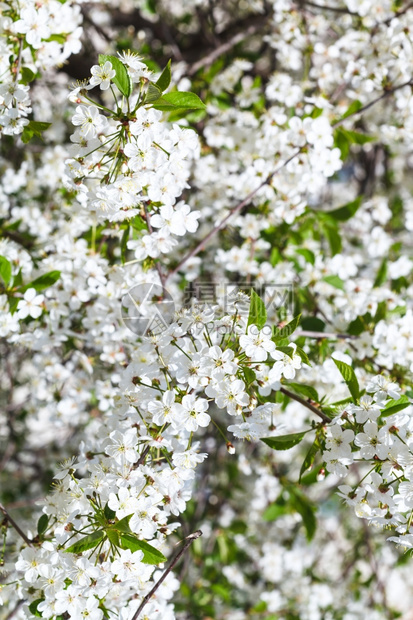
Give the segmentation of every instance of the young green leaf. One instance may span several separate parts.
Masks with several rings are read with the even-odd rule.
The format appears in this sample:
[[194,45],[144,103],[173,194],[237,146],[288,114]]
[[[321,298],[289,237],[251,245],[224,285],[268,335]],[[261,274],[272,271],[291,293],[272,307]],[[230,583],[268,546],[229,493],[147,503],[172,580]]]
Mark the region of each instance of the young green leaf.
[[20,80],[24,85],[28,85],[31,82],[36,78],[36,74],[32,70],[27,67],[22,67],[20,71]]
[[42,617],[42,615],[38,610],[38,605],[44,601],[46,599],[42,598],[39,598],[32,602],[29,606],[29,611],[36,617]]
[[193,93],[176,91],[165,94],[153,104],[153,108],[163,111],[170,111],[180,109],[204,109],[205,105],[197,95]]
[[328,215],[339,221],[346,221],[353,217],[361,205],[364,197],[360,196],[353,201],[344,205],[343,206],[331,211],[327,211]]
[[397,400],[394,400],[387,404],[385,408],[382,411],[382,415],[385,417],[392,415],[406,408],[411,404],[410,400],[407,396],[403,395]]
[[325,277],[321,279],[326,282],[332,286],[336,288],[344,291],[345,290],[343,281],[339,276],[335,275],[330,275]]
[[311,363],[308,357],[308,356],[302,348],[298,346],[296,346],[296,348],[295,353],[301,358],[302,362],[308,365],[309,366],[311,366]]
[[116,518],[116,512],[109,508],[109,506],[107,502],[104,509],[104,513],[105,517],[108,521],[113,520]]
[[23,143],[28,143],[34,136],[38,137],[42,140],[42,133],[50,127],[52,123],[35,121],[31,120],[24,128],[21,137]]
[[275,450],[286,450],[290,449],[301,442],[307,432],[300,432],[302,433],[297,433],[286,435],[274,436],[276,437],[260,438],[265,443],[271,448]]
[[119,547],[120,545],[119,533],[116,531],[111,529],[107,529],[106,532],[107,537],[112,544],[116,547]]
[[292,390],[296,393],[311,399],[316,402],[320,402],[320,399],[316,390],[314,387],[308,385],[296,383],[289,383],[287,387]]
[[264,521],[274,521],[280,517],[291,512],[291,508],[286,500],[281,495],[278,499],[267,507],[262,516]]
[[30,288],[34,288],[38,292],[50,287],[57,282],[60,277],[61,272],[56,270],[57,271],[52,271],[45,274],[36,279],[28,284],[24,286],[22,290],[24,291]]
[[132,90],[132,83],[130,77],[126,68],[124,64],[115,56],[99,54],[99,63],[101,67],[108,61],[112,64],[112,68],[116,73],[115,77],[112,80],[119,90],[125,97],[130,97]]
[[8,285],[11,279],[12,271],[12,267],[10,261],[6,258],[2,256],[0,256],[0,275],[6,286]]
[[171,81],[171,60],[169,60],[161,75],[156,82],[156,84],[162,92],[166,90],[169,86]]
[[38,521],[37,526],[37,531],[39,536],[43,535],[44,533],[47,529],[49,521],[49,516],[45,514],[42,514]]
[[320,449],[319,441],[317,436],[306,455],[301,467],[299,477],[299,482],[301,482],[303,474],[314,464],[315,457]]
[[142,562],[148,564],[157,564],[165,562],[166,560],[165,556],[162,553],[145,541],[139,539],[133,534],[120,533],[120,544],[123,549],[129,549],[134,552],[134,551],[141,550],[143,553],[143,557]]
[[162,91],[160,87],[156,84],[152,82],[149,82],[145,98],[145,103],[149,103],[157,101],[162,95]]
[[262,329],[266,323],[267,318],[267,314],[264,302],[262,300],[254,290],[252,290],[251,297],[249,312],[247,327],[251,325],[257,325],[258,329]]
[[301,314],[300,314],[295,317],[286,325],[280,329],[276,328],[274,332],[273,340],[276,341],[280,340],[284,338],[288,338],[297,328],[300,322]]
[[333,360],[345,381],[354,400],[356,400],[359,398],[360,392],[359,384],[353,368],[344,362],[333,358]]
[[95,547],[104,539],[105,533],[103,530],[98,530],[82,538],[64,551],[71,553],[78,554]]
[[131,533],[131,528],[130,530],[129,522],[132,516],[132,514],[123,518],[117,522],[112,525],[107,529],[117,530],[115,531],[126,533]]
[[297,489],[291,486],[290,491],[290,502],[294,510],[299,513],[302,518],[306,532],[307,540],[311,541],[316,531],[317,523],[315,515],[315,507],[306,496]]
[[381,263],[381,264],[377,273],[373,286],[374,288],[382,286],[386,281],[387,277],[387,258],[385,257]]

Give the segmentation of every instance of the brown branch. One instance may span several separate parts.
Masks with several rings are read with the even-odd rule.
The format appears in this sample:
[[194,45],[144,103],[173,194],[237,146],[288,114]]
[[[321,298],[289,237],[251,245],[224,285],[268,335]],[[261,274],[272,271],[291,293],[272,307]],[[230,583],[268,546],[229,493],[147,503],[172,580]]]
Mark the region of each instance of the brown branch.
[[327,424],[331,422],[331,418],[324,413],[319,409],[310,403],[306,400],[290,391],[285,388],[281,387],[280,391],[291,399],[295,400],[307,408],[323,420]]
[[222,44],[205,57],[201,59],[192,65],[187,72],[188,76],[193,76],[200,68],[210,66],[215,60],[229,51],[239,43],[246,39],[246,38],[255,34],[261,29],[261,24],[255,24],[257,25],[252,25],[242,32],[237,33],[226,42]]
[[311,1],[303,0],[299,0],[300,7],[305,6],[311,7],[316,9],[325,10],[342,14],[346,14],[359,17],[361,16],[358,13],[350,11],[350,10],[344,7],[335,7],[316,3]]
[[389,25],[393,19],[398,18],[405,14],[407,12],[412,8],[413,8],[413,2],[411,2],[405,7],[396,12],[390,17],[383,21],[378,23],[376,26],[387,25]]
[[347,334],[339,333],[319,332],[315,331],[301,330],[302,331],[297,331],[294,335],[298,337],[301,336],[318,339],[328,338],[345,339],[356,339],[358,336]]
[[0,513],[1,511],[12,526],[20,536],[26,543],[27,545],[32,546],[32,542],[24,533],[18,525],[14,520],[9,514],[2,504],[0,502]]
[[184,543],[182,548],[175,556],[172,560],[167,568],[161,577],[146,596],[145,596],[137,610],[131,619],[132,620],[137,620],[140,614],[143,609],[172,570],[175,566],[179,560],[186,551],[193,541],[200,537],[202,534],[201,530],[197,530],[197,531],[191,534],[184,539]]
[[[230,218],[237,213],[242,210],[261,189],[270,183],[274,176],[275,176],[301,153],[309,144],[307,143],[300,147],[286,160],[276,169],[256,188],[252,191],[240,202],[236,206],[232,208],[224,219],[215,226],[211,230],[179,263],[173,270],[166,275],[165,282],[172,276],[176,274],[187,261],[204,249],[205,244],[220,230],[222,229]],[[388,97],[398,90],[413,84],[412,79],[409,79],[408,81],[392,88],[387,89],[384,93],[369,103],[363,106],[358,110],[339,120],[332,124],[332,128],[338,127],[349,119],[356,115],[361,114],[372,107],[380,101]]]
[[166,280],[179,271],[182,266],[191,258],[199,253],[203,249],[205,244],[220,230],[221,230],[228,220],[250,202],[252,198],[256,195],[258,191],[270,183],[273,177],[279,173],[289,163],[297,157],[304,147],[301,147],[286,160],[272,173],[254,190],[249,193],[244,199],[231,209],[225,218],[219,223],[199,242],[197,246],[186,255],[175,268],[175,269],[166,275]]

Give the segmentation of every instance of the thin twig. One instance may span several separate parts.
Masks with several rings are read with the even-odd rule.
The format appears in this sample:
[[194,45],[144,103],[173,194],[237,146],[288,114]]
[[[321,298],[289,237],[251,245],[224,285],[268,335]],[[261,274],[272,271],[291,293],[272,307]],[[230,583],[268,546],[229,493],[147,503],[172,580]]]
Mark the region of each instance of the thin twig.
[[413,8],[413,2],[411,2],[405,7],[401,9],[395,13],[390,17],[383,21],[378,23],[376,26],[387,25],[389,25],[393,19],[398,18],[405,14],[407,12],[412,8]]
[[161,577],[150,591],[145,597],[141,603],[139,607],[131,619],[132,620],[137,620],[140,614],[143,609],[172,570],[175,566],[179,560],[186,551],[193,541],[200,537],[202,534],[201,530],[197,530],[197,531],[191,534],[184,539],[184,543],[182,548],[175,556],[172,560],[167,568]]
[[22,36],[19,43],[19,49],[16,68],[15,82],[15,86],[17,86],[19,78],[20,71],[22,59],[22,56],[24,39]]
[[17,524],[4,507],[0,502],[0,512],[2,512],[12,526],[20,536],[26,543],[27,545],[32,546],[32,541],[28,538]]
[[137,462],[135,463],[133,468],[135,469],[141,465],[143,465],[148,454],[150,449],[150,446],[146,446],[142,452],[142,453]]
[[342,14],[346,14],[354,16],[360,16],[358,13],[350,11],[350,10],[344,7],[335,7],[327,5],[321,4],[317,4],[317,3],[305,0],[299,0],[299,4],[302,6],[308,6],[316,9],[325,10]]
[[81,12],[83,15],[85,22],[92,26],[97,33],[103,38],[107,41],[111,43],[112,39],[106,31],[98,24],[94,22],[90,15],[85,9],[86,8],[82,7]]
[[301,330],[302,331],[297,331],[294,335],[298,337],[303,336],[311,338],[320,339],[325,338],[348,339],[356,339],[358,336],[347,334],[339,333],[319,332],[315,331]]
[[218,58],[230,50],[249,36],[251,36],[259,31],[262,26],[258,24],[251,26],[245,30],[236,34],[227,41],[215,49],[209,54],[195,63],[188,69],[187,74],[190,76],[194,75],[199,69],[210,66]]
[[[205,244],[220,230],[224,227],[228,220],[250,202],[253,197],[264,187],[270,183],[274,176],[275,176],[301,153],[308,145],[308,142],[298,149],[277,168],[257,187],[247,195],[244,199],[231,209],[225,218],[215,226],[211,230],[179,263],[173,270],[166,275],[165,282],[172,276],[176,274],[187,261],[204,249]],[[408,81],[393,88],[387,90],[381,95],[369,103],[363,106],[358,110],[339,120],[332,124],[332,128],[338,127],[349,119],[356,115],[361,114],[372,107],[380,101],[388,97],[398,90],[412,85],[412,77]]]
[[324,413],[319,409],[310,403],[306,400],[290,391],[285,388],[281,387],[280,391],[291,399],[295,400],[310,410],[322,419],[325,423],[329,423],[332,421],[331,418]]
[[256,195],[258,191],[270,183],[273,177],[276,175],[294,159],[297,157],[304,147],[301,147],[296,151],[263,181],[256,189],[251,192],[240,202],[232,209],[229,212],[225,218],[220,222],[200,241],[196,247],[183,258],[173,271],[166,275],[166,280],[179,271],[182,266],[191,258],[199,253],[207,242],[220,230],[221,230],[228,220],[250,202],[252,198]]

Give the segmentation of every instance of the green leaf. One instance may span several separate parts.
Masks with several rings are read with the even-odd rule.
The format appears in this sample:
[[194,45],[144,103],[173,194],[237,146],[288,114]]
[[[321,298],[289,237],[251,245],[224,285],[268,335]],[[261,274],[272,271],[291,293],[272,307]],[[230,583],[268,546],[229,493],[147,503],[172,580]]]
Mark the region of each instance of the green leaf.
[[297,433],[286,435],[282,435],[274,437],[262,438],[260,440],[267,444],[271,448],[275,450],[286,450],[290,449],[301,442],[305,435],[307,431],[305,432]]
[[107,502],[104,509],[104,513],[105,517],[108,521],[113,520],[116,518],[116,512],[109,508],[109,506]]
[[302,518],[306,532],[307,540],[310,541],[312,540],[316,531],[317,523],[315,515],[315,507],[306,496],[297,489],[291,486],[290,491],[291,497],[290,502],[295,511],[299,513]]
[[407,396],[403,395],[397,400],[394,400],[387,405],[382,411],[382,415],[385,417],[392,415],[406,408],[411,404],[410,400]]
[[317,436],[315,440],[308,451],[300,469],[299,482],[301,482],[302,477],[305,472],[314,464],[315,457],[320,449],[319,441]]
[[127,243],[129,239],[130,228],[129,225],[127,225],[122,236],[121,241],[120,247],[121,249],[121,261],[123,265],[125,263],[127,248]]
[[317,317],[306,317],[301,320],[301,326],[302,330],[308,331],[323,332],[325,328],[325,324],[322,320]]
[[295,353],[301,358],[302,362],[308,365],[309,366],[311,366],[311,363],[308,357],[308,356],[302,348],[298,346],[296,346],[296,350]]
[[293,334],[297,328],[300,322],[301,314],[300,314],[295,317],[286,325],[280,329],[276,328],[274,333],[273,340],[277,341],[284,338],[287,338]]
[[45,274],[36,279],[28,284],[24,286],[22,290],[25,291],[30,288],[34,288],[38,292],[50,287],[57,282],[60,277],[61,272],[56,270],[57,271],[52,271]]
[[42,133],[50,127],[52,123],[44,122],[40,122],[31,120],[24,128],[21,137],[23,143],[28,143],[34,136],[38,137],[42,139]]
[[10,262],[6,257],[0,256],[0,275],[6,286],[8,285],[11,279],[12,271],[12,266]]
[[254,290],[252,290],[250,304],[248,320],[247,327],[251,325],[257,325],[258,329],[262,329],[266,323],[267,318],[267,314],[264,302],[262,300]]
[[291,512],[291,508],[286,501],[281,495],[278,499],[267,507],[262,516],[264,521],[274,521],[280,517]]
[[330,275],[322,278],[322,280],[326,282],[332,286],[336,288],[344,291],[345,290],[343,281],[339,276],[335,275]]
[[109,527],[108,529],[117,530],[115,531],[126,533],[131,533],[131,528],[130,530],[129,522],[132,516],[132,514],[123,518]]
[[287,387],[292,389],[295,393],[305,396],[318,403],[320,400],[317,392],[315,388],[311,386],[295,383],[289,383]]
[[300,482],[301,485],[309,486],[318,482],[318,478],[321,472],[323,471],[324,475],[326,475],[324,468],[324,464],[322,463],[312,468],[310,472],[305,475],[301,477]]
[[105,533],[103,530],[98,530],[82,538],[78,541],[65,550],[65,552],[78,554],[95,547],[104,539]]
[[134,552],[134,551],[141,550],[143,553],[143,557],[142,562],[148,564],[158,564],[166,561],[165,556],[158,550],[145,541],[138,539],[135,535],[131,534],[127,534],[121,533],[120,535],[121,547],[124,549],[129,549]]
[[99,63],[102,67],[108,60],[112,65],[113,70],[115,70],[116,74],[112,80],[119,90],[125,97],[130,97],[132,90],[132,83],[129,75],[125,65],[115,56],[99,54]]
[[384,258],[380,266],[375,279],[373,286],[374,288],[379,287],[383,285],[387,278],[387,258]]
[[44,601],[45,599],[43,598],[39,598],[32,602],[29,606],[29,611],[36,617],[42,617],[42,615],[38,610],[38,605]]
[[346,221],[353,217],[361,205],[364,197],[360,196],[353,201],[341,207],[334,210],[328,212],[328,215],[339,221]]
[[[47,42],[51,42],[53,41],[58,43],[61,45],[62,45],[66,42],[67,38],[68,37],[64,34],[53,34],[47,39],[44,40]],[[61,1],[63,0],[59,0]]]
[[171,81],[171,60],[169,60],[161,75],[156,82],[156,85],[160,88],[161,92],[165,91],[169,86]]
[[27,67],[22,67],[20,71],[20,83],[21,81],[24,85],[28,85],[31,82],[36,78],[36,74],[32,70]]
[[342,244],[341,237],[338,231],[336,226],[332,226],[323,222],[322,226],[323,232],[329,243],[332,256],[334,256],[338,253],[340,253],[342,248]]
[[356,100],[352,102],[347,110],[341,118],[341,120],[346,118],[351,115],[354,114],[363,107],[361,102],[358,100]]
[[279,345],[275,348],[277,348],[277,350],[283,353],[291,358],[293,357],[294,351],[293,347],[289,346],[281,346]]
[[130,220],[130,223],[134,230],[138,231],[147,230],[147,224],[144,220],[140,215],[136,215],[133,219]]
[[38,521],[37,526],[37,531],[40,537],[46,531],[48,526],[49,520],[49,516],[45,514],[42,514]]
[[165,93],[153,106],[154,108],[163,111],[168,111],[180,109],[205,109],[205,105],[196,94],[189,92],[184,92],[174,91],[176,92]]
[[358,399],[360,394],[360,390],[357,378],[354,371],[352,367],[342,361],[332,358],[334,362],[341,374],[345,381],[354,400]]
[[314,266],[315,262],[315,254],[311,250],[303,248],[304,249],[300,249],[296,250],[296,253],[303,256],[307,262]]
[[112,544],[116,547],[119,547],[120,545],[119,533],[116,531],[111,529],[107,529],[106,532],[107,537]]
[[145,98],[145,103],[149,103],[157,101],[162,95],[162,91],[160,87],[156,84],[152,82],[149,82]]
[[358,335],[367,330],[367,326],[363,320],[359,315],[357,318],[350,322],[349,327],[348,325],[347,332],[351,335],[359,336]]
[[375,137],[366,135],[359,132],[349,130],[345,130],[341,127],[341,131],[345,133],[349,140],[353,143],[357,144],[362,145],[366,143],[371,142],[375,140]]
[[243,370],[244,375],[245,379],[245,382],[247,386],[253,383],[256,379],[256,375],[254,371],[254,370],[248,367],[244,367]]

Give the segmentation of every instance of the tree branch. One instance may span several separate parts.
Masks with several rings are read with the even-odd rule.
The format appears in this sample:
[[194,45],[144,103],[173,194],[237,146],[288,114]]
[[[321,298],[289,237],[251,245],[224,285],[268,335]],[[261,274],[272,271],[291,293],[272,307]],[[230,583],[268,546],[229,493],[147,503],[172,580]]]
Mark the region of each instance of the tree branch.
[[335,7],[316,3],[311,1],[303,0],[299,0],[300,7],[306,6],[317,9],[329,11],[342,14],[346,14],[359,17],[359,14],[351,11],[345,7]]
[[[204,249],[205,244],[220,230],[224,227],[228,220],[250,202],[253,197],[264,187],[270,183],[274,176],[275,176],[301,153],[308,145],[308,142],[298,149],[277,168],[255,189],[248,194],[245,198],[229,211],[229,213],[215,226],[211,230],[179,263],[173,270],[166,275],[165,282],[172,276],[176,274],[187,261]],[[332,128],[338,127],[346,121],[356,115],[361,114],[372,107],[377,103],[393,94],[394,92],[412,84],[412,77],[406,82],[387,90],[381,95],[369,103],[365,105],[358,110],[339,120],[332,124]]]
[[140,614],[143,609],[172,570],[175,566],[179,560],[186,551],[193,541],[200,537],[202,534],[201,530],[197,530],[197,531],[191,534],[184,539],[184,543],[182,548],[175,556],[172,560],[167,568],[161,577],[158,581],[150,591],[144,598],[131,620],[137,620]]
[[315,331],[301,330],[302,331],[297,331],[294,335],[298,337],[301,336],[318,339],[326,338],[347,339],[356,339],[358,336],[348,334],[338,333],[319,332]]
[[0,502],[0,513],[1,511],[12,526],[20,536],[26,543],[27,545],[32,546],[32,542],[24,533],[14,520],[9,514],[2,504]]
[[285,388],[281,387],[280,391],[291,399],[295,400],[307,408],[323,420],[323,422],[328,423],[332,422],[331,418],[324,413],[319,409],[310,403],[306,400],[290,391]]
[[245,30],[234,35],[226,42],[215,49],[209,54],[192,65],[187,72],[188,76],[193,76],[200,68],[210,66],[215,60],[226,53],[249,36],[256,34],[260,30],[261,26],[260,24],[250,26]]

